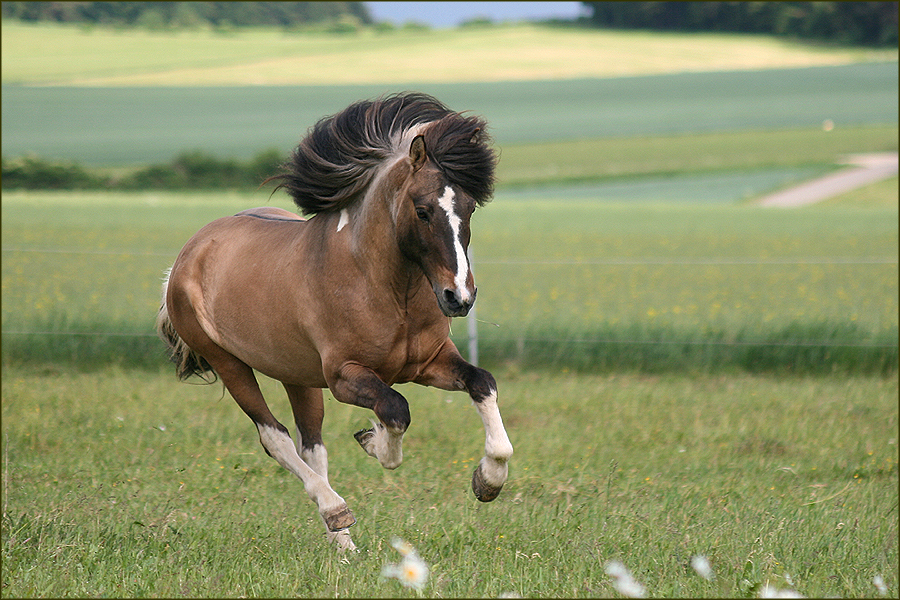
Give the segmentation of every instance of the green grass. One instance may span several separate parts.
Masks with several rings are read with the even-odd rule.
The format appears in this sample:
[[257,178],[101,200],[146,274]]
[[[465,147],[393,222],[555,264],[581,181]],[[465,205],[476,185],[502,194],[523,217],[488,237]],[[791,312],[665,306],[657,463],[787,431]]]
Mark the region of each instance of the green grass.
[[497,81],[619,76],[709,70],[740,70],[848,64],[863,61],[897,59],[897,52],[798,44],[763,36],[702,34],[677,34],[570,29],[523,25],[424,31],[398,30],[389,33],[364,30],[355,35],[334,35],[310,31],[290,33],[273,28],[235,30],[225,35],[207,30],[171,32],[48,24],[25,24],[5,19],[2,25],[2,83],[73,85],[323,85],[398,82]]
[[[327,549],[314,507],[297,481],[262,452],[252,425],[220,387],[178,384],[152,332],[161,275],[186,240],[207,221],[251,206],[288,203],[265,193],[4,193],[2,208],[2,584],[3,597],[414,596],[378,573],[398,556],[388,543],[394,535],[409,540],[433,569],[425,596],[614,596],[604,563],[621,559],[652,596],[756,596],[762,586],[791,587],[809,597],[874,595],[873,577],[882,575],[893,597],[898,589],[897,183],[876,184],[820,206],[779,212],[740,204],[745,190],[832,168],[838,153],[896,149],[896,63],[759,73],[486,84],[422,84],[455,108],[472,108],[488,116],[503,152],[501,193],[473,221],[473,244],[481,320],[482,355],[498,377],[504,419],[516,448],[509,481],[497,502],[484,506],[473,499],[468,481],[485,443],[480,421],[466,396],[401,385],[413,408],[403,467],[388,473],[362,452],[349,434],[368,424],[369,412],[327,400],[325,437],[330,453],[330,479],[360,520],[352,531],[361,553],[343,558]],[[374,83],[364,86],[205,90],[34,88],[3,85],[3,149],[111,166],[170,160],[176,153],[206,142],[219,156],[293,144],[308,125],[352,101],[396,88]],[[41,82],[110,77],[106,82],[232,83],[284,71],[276,59],[313,46],[332,55],[317,66],[336,75],[359,51],[348,39],[249,32],[226,38],[27,26],[3,22],[3,82]],[[568,62],[575,68],[635,70],[649,58],[645,72],[747,68],[729,61],[816,60],[843,62],[867,58],[826,49],[802,49],[760,38],[606,34],[591,39],[617,60]],[[464,53],[444,72],[423,59],[424,41],[502,47],[523,64],[525,40],[568,53],[583,33],[503,28],[449,35],[404,33],[378,40],[360,36],[373,60],[408,55],[443,79],[471,72]],[[290,412],[277,383],[261,378],[275,415],[288,424]],[[718,579],[707,583],[689,569],[693,554],[708,556]],[[520,77],[533,78],[543,67],[532,62]],[[827,117],[838,125],[829,135],[818,129]],[[847,354],[846,337],[867,345]],[[455,337],[465,342],[465,323],[455,322]],[[801,91],[786,105],[786,83]],[[72,60],[55,60],[64,44]]]
[[[229,597],[236,596],[413,597],[395,582],[378,578],[382,565],[400,558],[388,543],[394,535],[410,541],[433,569],[423,594],[447,597],[495,597],[507,591],[526,597],[591,597],[616,595],[602,567],[608,560],[622,560],[652,596],[686,597],[755,596],[761,586],[792,587],[808,597],[863,597],[875,595],[872,577],[881,574],[894,597],[898,588],[898,521],[897,378],[864,377],[646,376],[621,373],[605,376],[497,372],[503,415],[515,448],[510,479],[497,502],[482,506],[471,495],[468,479],[484,445],[481,423],[466,396],[413,386],[399,387],[410,400],[413,423],[405,439],[405,463],[388,473],[360,450],[349,434],[368,423],[369,412],[327,399],[325,440],[330,452],[330,479],[359,519],[352,531],[361,553],[344,558],[327,549],[315,511],[300,483],[264,454],[251,423],[218,386],[179,385],[171,372],[107,368],[97,373],[6,367],[2,381],[3,450],[2,590],[4,596]],[[263,378],[262,386],[276,415],[287,423],[289,411],[280,386]],[[694,575],[688,560],[697,553],[709,557],[718,579],[710,583]]]
[[845,205],[852,205],[864,207],[879,206],[887,208],[892,208],[897,205],[898,177],[893,177],[849,192],[839,197],[824,201],[824,205],[828,206],[840,204]]

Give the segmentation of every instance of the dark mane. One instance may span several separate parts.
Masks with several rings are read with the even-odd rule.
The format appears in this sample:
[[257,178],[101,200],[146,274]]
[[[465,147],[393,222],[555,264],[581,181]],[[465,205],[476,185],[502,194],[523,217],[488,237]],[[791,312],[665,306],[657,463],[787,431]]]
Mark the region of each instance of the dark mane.
[[454,112],[433,97],[419,93],[404,93],[355,103],[337,114],[323,119],[313,126],[282,167],[283,172],[266,180],[279,182],[276,189],[284,188],[304,214],[338,211],[362,199],[381,165],[405,149],[403,142],[413,128],[420,125],[429,157],[442,171],[450,183],[460,188],[480,205],[490,200],[493,190],[496,157],[491,147],[484,120]]

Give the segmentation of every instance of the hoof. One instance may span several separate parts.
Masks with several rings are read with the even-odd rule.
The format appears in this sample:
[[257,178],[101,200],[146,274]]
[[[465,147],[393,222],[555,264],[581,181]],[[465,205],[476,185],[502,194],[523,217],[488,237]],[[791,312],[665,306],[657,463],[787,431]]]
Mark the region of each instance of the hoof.
[[354,437],[365,452],[370,456],[377,458],[374,449],[374,439],[376,434],[374,428],[370,429],[364,429],[359,431],[354,434]]
[[371,429],[363,429],[353,434],[358,443],[365,449],[366,443],[370,441],[375,434],[374,429],[370,428]]
[[329,531],[334,532],[347,528],[355,524],[356,520],[349,508],[346,505],[329,515],[323,515],[324,522]]
[[502,488],[502,484],[496,487],[489,484],[485,481],[481,469],[481,464],[473,471],[472,484],[472,488],[476,498],[482,502],[490,502],[497,498]]

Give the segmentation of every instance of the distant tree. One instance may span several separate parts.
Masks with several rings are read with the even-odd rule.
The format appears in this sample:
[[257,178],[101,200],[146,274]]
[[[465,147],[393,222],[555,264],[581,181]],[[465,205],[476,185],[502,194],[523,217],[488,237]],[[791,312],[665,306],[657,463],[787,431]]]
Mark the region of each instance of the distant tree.
[[585,21],[597,27],[681,31],[720,31],[750,33],[762,33],[859,45],[896,46],[898,42],[898,2],[777,1],[771,2],[752,1],[744,2],[726,1],[692,2],[670,1],[582,2],[591,12]]
[[90,23],[108,25],[131,26],[140,25],[144,26],[195,27],[206,23],[215,27],[272,26],[290,26],[337,21],[348,16],[363,24],[372,24],[373,20],[364,2],[124,2],[66,2],[36,1],[32,2],[0,2],[0,12],[3,18],[12,18],[27,21],[45,21]]

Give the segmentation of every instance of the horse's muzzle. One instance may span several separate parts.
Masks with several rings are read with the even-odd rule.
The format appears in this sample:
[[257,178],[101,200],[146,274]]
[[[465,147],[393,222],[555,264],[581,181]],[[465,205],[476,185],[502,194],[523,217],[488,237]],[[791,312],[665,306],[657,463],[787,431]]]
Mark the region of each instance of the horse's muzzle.
[[470,294],[463,298],[457,289],[447,288],[439,292],[435,290],[439,306],[442,312],[449,317],[462,317],[467,315],[474,304],[477,292],[477,288]]

